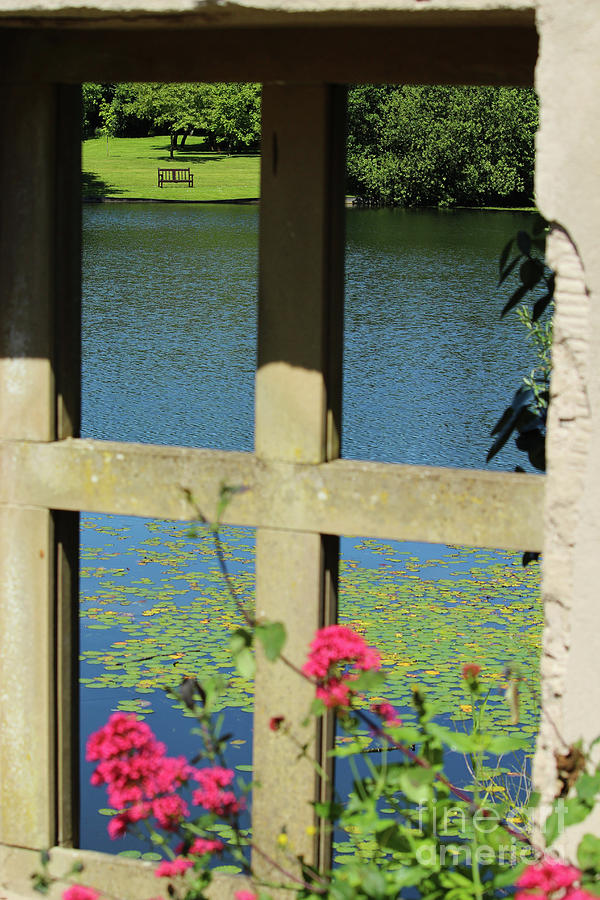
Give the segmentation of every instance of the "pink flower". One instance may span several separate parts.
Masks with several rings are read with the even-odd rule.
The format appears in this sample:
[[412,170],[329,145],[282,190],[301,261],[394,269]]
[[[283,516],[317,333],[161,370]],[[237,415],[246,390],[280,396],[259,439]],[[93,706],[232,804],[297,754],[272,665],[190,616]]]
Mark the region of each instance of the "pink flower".
[[481,667],[476,664],[472,663],[467,663],[462,668],[462,677],[468,681],[476,678],[481,671]]
[[559,891],[561,900],[588,900],[591,896],[581,889],[573,887],[581,878],[581,871],[573,866],[551,857],[546,857],[538,863],[530,865],[519,877],[516,883],[518,887],[527,889],[516,892],[516,900],[538,900],[542,897],[554,900],[554,895]]
[[258,900],[257,896],[258,895],[250,891],[244,890],[236,891],[234,896],[236,900]]
[[[117,839],[125,836],[129,822],[128,817],[124,814],[116,814],[109,822],[107,827],[108,833],[111,839]],[[71,898],[71,900],[77,900],[77,898]]]
[[127,831],[129,825],[152,815],[156,818],[158,826],[166,830],[174,830],[188,811],[186,804],[176,792],[181,785],[187,782],[193,771],[183,757],[166,757],[164,744],[158,742],[150,728],[131,714],[114,713],[105,726],[90,736],[87,745],[87,759],[99,761],[90,781],[95,785],[106,784],[109,805],[122,811],[109,823],[108,830],[111,838],[122,837]]
[[278,716],[270,718],[269,725],[270,730],[274,731],[278,731],[286,718],[283,716]]
[[152,812],[157,821],[158,825],[165,830],[172,831],[176,829],[184,817],[189,814],[189,810],[184,800],[177,794],[172,794],[160,797],[152,801],[151,806]]
[[96,900],[100,896],[99,892],[87,887],[79,885],[74,885],[62,892],[62,900]]
[[393,726],[398,726],[402,725],[402,722],[397,715],[396,711],[392,705],[386,702],[380,702],[378,703],[373,703],[370,708],[372,712],[380,716],[384,721],[386,725]]
[[243,798],[238,801],[232,791],[222,790],[233,781],[234,771],[218,766],[197,770],[193,774],[194,779],[200,783],[201,787],[192,794],[192,801],[195,805],[199,805],[221,817],[228,817],[234,815],[244,808]]
[[330,707],[349,706],[352,681],[356,679],[357,671],[378,670],[381,666],[381,660],[377,651],[367,645],[363,638],[344,625],[332,625],[318,630],[311,644],[308,659],[302,669],[303,674],[317,678],[317,697]]
[[180,874],[184,874],[186,870],[193,867],[194,864],[192,860],[187,859],[180,857],[176,857],[173,861],[164,860],[159,863],[154,872],[156,877],[165,877],[169,878],[174,877]]
[[218,853],[222,852],[225,846],[223,842],[219,840],[215,840],[200,838],[196,838],[190,847],[189,853],[195,855],[201,855],[209,853]]

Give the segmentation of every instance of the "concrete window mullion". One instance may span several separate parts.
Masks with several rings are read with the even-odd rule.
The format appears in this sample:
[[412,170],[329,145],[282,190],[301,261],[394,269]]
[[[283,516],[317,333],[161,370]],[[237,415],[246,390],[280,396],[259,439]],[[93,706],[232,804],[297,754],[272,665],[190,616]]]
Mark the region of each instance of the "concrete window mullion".
[[[263,88],[263,104],[259,281],[258,367],[256,379],[256,453],[259,460],[318,464],[339,454],[343,285],[343,195],[345,94],[341,87],[287,84]],[[302,725],[315,692],[312,685],[282,663],[268,664],[257,649],[254,725],[254,778],[260,784],[253,796],[253,833],[256,844],[277,859],[277,835],[284,830],[295,855],[303,855],[306,862],[328,864],[329,842],[309,833],[316,822],[312,802],[325,797],[329,788],[318,777],[309,759],[298,760],[297,746],[269,729],[270,716],[284,715],[295,738],[308,746],[308,754],[332,770],[326,754],[334,739],[330,720]],[[338,537],[263,528],[257,533],[257,616],[284,622],[288,636],[285,653],[294,665],[300,668],[315,630],[337,618]],[[254,864],[265,876],[278,877],[258,854]]]
[[[10,132],[0,144],[0,269],[2,273],[0,335],[0,442],[24,441],[32,446],[77,434],[79,397],[79,216],[80,196],[78,88],[47,84],[6,85],[0,97],[1,122],[10,123]],[[47,508],[12,504],[9,499],[0,508],[0,629],[4,642],[0,665],[0,842],[37,849],[74,840],[74,791],[77,751],[73,715],[77,660],[73,644],[75,599],[77,590],[77,513],[62,513],[58,518]]]

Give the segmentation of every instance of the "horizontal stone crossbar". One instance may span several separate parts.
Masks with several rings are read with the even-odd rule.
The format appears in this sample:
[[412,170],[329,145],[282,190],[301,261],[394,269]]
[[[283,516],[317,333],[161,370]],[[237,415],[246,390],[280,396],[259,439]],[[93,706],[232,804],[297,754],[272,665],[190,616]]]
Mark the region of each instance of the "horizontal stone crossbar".
[[534,551],[542,549],[544,476],[346,460],[310,465],[262,461],[252,454],[244,453],[74,439],[47,443],[20,441],[0,442],[0,504],[96,512],[179,520],[193,520],[196,512],[187,492],[193,496],[195,506],[208,521],[215,518],[222,485],[242,489],[233,493],[221,519],[224,524],[403,540]]

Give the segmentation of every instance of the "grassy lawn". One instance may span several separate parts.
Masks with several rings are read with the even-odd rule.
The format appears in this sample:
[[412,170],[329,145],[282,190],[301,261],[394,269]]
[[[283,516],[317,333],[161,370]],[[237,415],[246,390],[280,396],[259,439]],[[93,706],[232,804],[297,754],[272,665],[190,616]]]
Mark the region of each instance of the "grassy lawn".
[[[114,198],[130,198],[210,201],[259,198],[259,185],[260,158],[258,154],[242,154],[232,155],[204,152],[199,142],[189,139],[183,151],[176,151],[172,161],[169,156],[169,137],[156,136],[145,138],[110,138],[108,157],[105,138],[86,140],[82,148],[83,199]],[[194,176],[194,186],[167,184],[160,189],[157,185],[157,167],[190,168]]]

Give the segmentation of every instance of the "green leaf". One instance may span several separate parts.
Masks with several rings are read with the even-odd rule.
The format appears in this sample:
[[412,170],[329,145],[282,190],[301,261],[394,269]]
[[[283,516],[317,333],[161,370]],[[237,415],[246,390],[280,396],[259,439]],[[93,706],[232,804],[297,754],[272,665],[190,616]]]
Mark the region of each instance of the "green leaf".
[[379,691],[385,683],[385,676],[383,672],[372,670],[367,670],[360,673],[356,679],[352,683],[352,690],[368,693],[373,693]]
[[468,753],[474,751],[481,743],[480,739],[476,736],[462,732],[455,731],[435,723],[430,723],[427,727],[429,733],[436,737],[451,749],[463,753]]
[[255,663],[254,656],[250,648],[245,648],[237,653],[235,656],[235,664],[238,671],[241,676],[247,679],[253,679],[255,672]]
[[410,887],[418,884],[431,873],[429,871],[418,865],[412,866],[405,866],[390,873],[395,888],[399,889],[403,887]]
[[588,803],[580,801],[579,798],[570,798],[565,801],[564,820],[565,827],[578,823],[586,819],[593,809]]
[[406,852],[410,851],[411,847],[409,840],[398,825],[391,825],[378,833],[376,838],[379,846],[384,850],[393,850],[401,852]]
[[139,850],[125,850],[120,852],[116,855],[127,858],[137,859],[141,858],[142,854]]
[[595,802],[596,795],[600,792],[600,772],[593,775],[583,772],[577,780],[575,788],[577,796],[583,801],[591,805]]
[[600,868],[600,838],[588,833],[586,833],[581,840],[577,849],[577,859],[581,869],[598,871]]
[[495,875],[492,883],[495,888],[504,888],[513,885],[518,877],[520,876],[527,866],[528,862],[522,862],[510,868]]
[[286,633],[285,628],[281,622],[275,622],[264,625],[258,625],[256,628],[256,635],[263,647],[266,658],[270,661],[275,661],[279,657],[286,640]]
[[328,802],[315,802],[314,807],[316,812],[319,817],[333,823],[338,820],[344,811],[344,806],[341,804],[334,801]]
[[561,831],[562,818],[556,810],[555,808],[546,819],[543,830],[546,844],[547,847],[551,846],[558,836]]
[[384,900],[387,892],[386,887],[386,881],[384,875],[377,869],[373,868],[369,868],[364,874],[362,879],[361,886],[366,895],[374,900]]
[[526,738],[506,735],[500,735],[500,736],[492,738],[487,742],[487,747],[488,751],[497,755],[501,755],[518,750],[526,749],[531,744]]
[[420,803],[428,801],[431,797],[433,793],[431,783],[435,774],[431,770],[418,768],[411,768],[403,771],[399,774],[398,781],[400,788],[408,800],[415,803]]
[[247,630],[242,628],[238,628],[230,635],[229,642],[230,650],[234,656],[244,649],[252,646],[252,634]]

